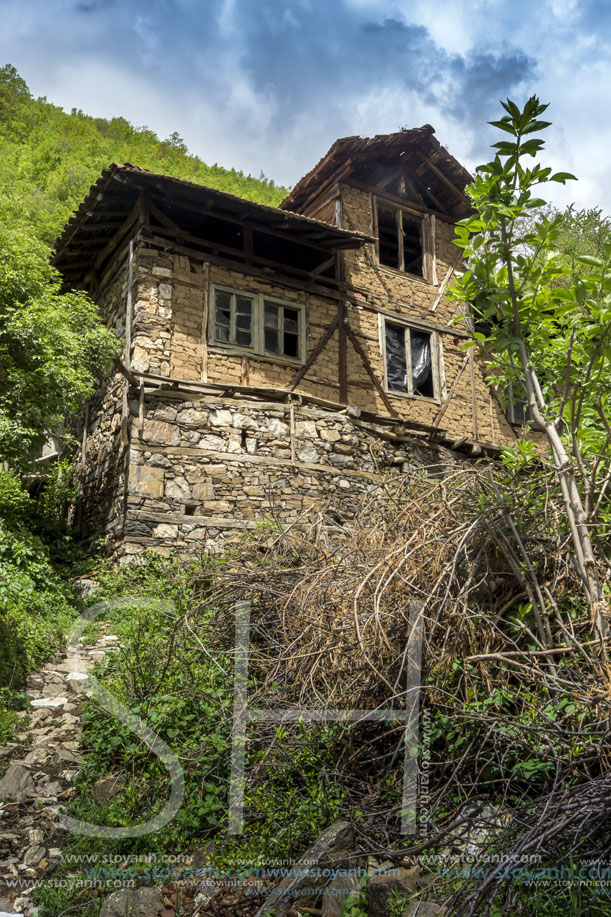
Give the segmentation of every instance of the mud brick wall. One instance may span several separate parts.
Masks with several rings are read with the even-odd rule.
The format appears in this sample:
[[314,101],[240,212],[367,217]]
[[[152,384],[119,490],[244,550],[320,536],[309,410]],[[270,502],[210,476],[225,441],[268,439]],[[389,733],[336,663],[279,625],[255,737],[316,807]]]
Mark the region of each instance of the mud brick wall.
[[[389,392],[394,411],[403,419],[432,425],[456,377],[461,374],[440,425],[452,436],[474,438],[493,444],[513,443],[516,437],[495,394],[485,381],[485,366],[474,354],[472,383],[471,366],[463,367],[465,352],[462,348],[466,338],[455,332],[458,326],[449,326],[450,320],[461,314],[458,305],[443,295],[433,312],[441,283],[449,267],[455,264],[457,250],[453,244],[454,230],[451,223],[435,219],[435,246],[437,285],[378,264],[374,245],[370,242],[357,252],[347,252],[345,256],[346,281],[356,294],[349,309],[349,322],[367,353],[374,373],[381,381],[384,377],[383,357],[380,343],[382,334],[381,319],[415,320],[435,331],[439,345],[440,398],[435,401]],[[372,385],[361,360],[348,343],[349,402],[382,415],[388,412],[381,397]],[[342,184],[341,191],[343,220],[345,228],[371,234],[373,228],[372,195]],[[473,396],[475,400],[475,425],[473,421]]]
[[[337,314],[338,300],[283,286],[279,283],[215,264],[205,265],[186,257],[140,247],[135,254],[134,275],[131,367],[135,371],[182,380],[288,389],[300,363],[280,357],[265,357],[207,343],[206,311],[211,283],[253,293],[263,293],[280,300],[301,305],[305,309],[307,352],[311,353]],[[466,334],[447,324],[457,313],[457,306],[443,297],[434,312],[430,310],[437,296],[439,286],[377,265],[373,245],[369,244],[357,253],[345,253],[346,279],[349,286],[348,321],[360,343],[379,382],[384,383],[384,366],[381,342],[383,335],[382,316],[406,320],[415,319],[434,329],[438,350],[439,399],[432,400],[389,392],[389,398],[399,419],[432,425],[459,371],[460,377],[441,425],[452,437],[476,438],[492,444],[512,443],[516,437],[496,396],[485,382],[483,365],[475,359],[472,383],[471,366],[463,368]],[[339,336],[337,330],[298,385],[298,391],[333,402],[339,401]],[[383,416],[390,412],[373,383],[362,360],[348,339],[347,347],[348,403]],[[342,185],[343,218],[349,227],[371,233],[371,195]],[[442,278],[455,257],[452,225],[437,219],[435,230],[438,278]],[[119,298],[102,306],[122,331],[125,307],[116,309]],[[473,397],[477,422],[473,423]]]

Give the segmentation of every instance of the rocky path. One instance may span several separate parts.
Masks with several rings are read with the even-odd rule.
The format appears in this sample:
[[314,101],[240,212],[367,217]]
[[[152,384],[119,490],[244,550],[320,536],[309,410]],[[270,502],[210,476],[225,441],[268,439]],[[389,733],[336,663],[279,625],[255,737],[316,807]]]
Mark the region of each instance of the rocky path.
[[28,679],[27,692],[29,707],[14,741],[0,747],[0,766],[5,772],[0,782],[0,917],[6,914],[35,917],[37,911],[32,902],[32,889],[59,863],[65,831],[59,820],[60,809],[77,793],[72,784],[82,759],[79,753],[80,725],[79,717],[84,696],[83,683],[95,663],[107,652],[118,647],[118,638],[103,631],[94,645],[81,645],[79,653],[64,654],[56,661],[47,665]]

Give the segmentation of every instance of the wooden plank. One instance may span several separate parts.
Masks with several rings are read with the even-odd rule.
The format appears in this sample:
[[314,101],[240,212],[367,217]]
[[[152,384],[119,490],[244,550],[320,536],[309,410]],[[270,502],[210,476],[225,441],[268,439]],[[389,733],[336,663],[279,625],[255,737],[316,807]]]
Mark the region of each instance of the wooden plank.
[[335,200],[339,194],[339,188],[337,183],[336,183],[327,194],[321,199],[319,198],[312,207],[302,211],[304,215],[316,220],[315,214],[317,213],[327,205]]
[[464,358],[463,362],[459,368],[450,388],[446,401],[438,412],[433,420],[433,427],[438,427],[440,422],[448,407],[454,395],[465,368],[469,360],[469,354],[467,353]]
[[442,281],[435,299],[430,309],[431,312],[436,311],[445,291],[447,285],[458,264],[461,257],[461,252],[459,251],[453,262],[448,269]]
[[241,364],[241,379],[240,384],[243,386],[249,386],[249,358],[247,355],[242,357]]
[[395,418],[398,416],[380,382],[377,378],[369,362],[367,355],[359,342],[350,325],[346,325],[347,334],[355,350],[359,356],[370,378],[383,401],[390,415]]
[[288,390],[292,392],[320,355],[330,340],[338,326],[339,320],[339,313],[337,313],[314,349],[308,357],[305,363],[297,372],[289,384]]

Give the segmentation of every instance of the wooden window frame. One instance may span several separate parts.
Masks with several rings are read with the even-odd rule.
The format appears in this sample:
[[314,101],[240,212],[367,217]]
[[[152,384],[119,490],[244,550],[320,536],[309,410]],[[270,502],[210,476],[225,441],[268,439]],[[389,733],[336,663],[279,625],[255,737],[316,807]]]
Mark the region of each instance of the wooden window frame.
[[[378,265],[384,269],[394,271],[410,278],[433,285],[437,284],[436,273],[435,214],[423,214],[399,203],[395,203],[377,196],[374,192],[372,196],[376,258]],[[380,261],[379,244],[378,211],[379,206],[390,211],[394,209],[395,213],[399,258],[399,267],[395,268]],[[422,274],[415,274],[405,271],[404,237],[403,226],[403,214],[420,224]]]
[[[380,346],[384,370],[384,390],[390,397],[395,396],[435,404],[440,404],[443,390],[443,376],[442,357],[439,332],[423,324],[414,323],[399,317],[397,319],[379,314]],[[411,331],[428,334],[431,342],[431,365],[433,388],[433,396],[425,396],[413,392],[413,380],[411,360]],[[406,372],[408,383],[408,391],[402,391],[389,387],[388,380],[386,345],[386,327],[387,323],[404,329],[404,337],[406,364]]]
[[[210,301],[211,305],[207,338],[210,347],[226,353],[239,354],[248,354],[262,359],[299,366],[304,364],[307,350],[306,334],[307,330],[305,304],[282,299],[265,293],[254,293],[247,290],[230,287],[223,284],[213,283],[210,287]],[[216,290],[239,296],[245,296],[252,300],[253,305],[252,338],[252,346],[246,346],[228,342],[218,341],[215,337],[216,313]],[[265,350],[264,318],[265,302],[281,307],[290,309],[298,313],[298,356],[294,357]]]

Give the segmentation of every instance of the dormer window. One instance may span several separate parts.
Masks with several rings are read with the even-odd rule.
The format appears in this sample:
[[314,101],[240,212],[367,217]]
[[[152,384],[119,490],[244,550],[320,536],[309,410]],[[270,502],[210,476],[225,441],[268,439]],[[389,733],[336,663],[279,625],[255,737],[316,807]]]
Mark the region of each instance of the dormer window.
[[434,245],[433,218],[427,214],[421,216],[379,198],[375,200],[375,209],[378,243],[377,247],[379,264],[423,279],[429,282],[434,283]]

